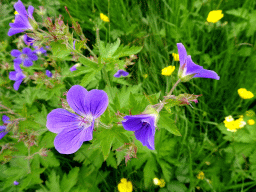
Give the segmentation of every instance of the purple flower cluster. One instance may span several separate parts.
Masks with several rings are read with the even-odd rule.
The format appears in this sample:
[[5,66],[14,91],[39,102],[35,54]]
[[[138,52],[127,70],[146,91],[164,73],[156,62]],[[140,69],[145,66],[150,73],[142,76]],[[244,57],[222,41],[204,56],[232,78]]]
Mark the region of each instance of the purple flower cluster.
[[209,78],[219,80],[220,78],[217,74],[217,73],[211,70],[209,70],[203,69],[203,67],[198,65],[193,62],[190,55],[187,55],[186,49],[182,43],[177,43],[178,51],[179,55],[180,65],[178,75],[182,82],[187,81],[193,78]]
[[18,1],[18,2],[14,4],[14,9],[19,13],[15,15],[15,18],[14,23],[11,23],[9,24],[11,28],[10,28],[8,32],[8,36],[10,36],[15,35],[15,34],[24,32],[26,30],[33,30],[33,25],[32,27],[31,22],[35,22],[33,16],[34,7],[33,6],[29,6],[27,12],[25,8],[25,7],[21,1],[19,0]]
[[4,124],[3,126],[0,126],[0,139],[1,139],[9,132],[6,131],[7,125],[7,124],[11,122],[9,120],[10,118],[8,116],[4,115],[2,117],[2,122],[3,120]]
[[92,135],[93,132],[95,119],[100,117],[106,109],[109,103],[107,94],[104,91],[95,89],[90,91],[88,91],[80,85],[73,85],[67,93],[67,101],[69,105],[76,114],[70,112],[64,109],[59,108],[53,110],[48,114],[46,126],[50,131],[58,134],[54,141],[54,145],[57,151],[62,154],[71,154],[77,151],[85,141],[92,140],[93,136]]
[[23,48],[22,52],[16,49],[15,49],[11,51],[11,55],[14,57],[15,57],[17,58],[12,61],[14,61],[14,65],[20,65],[22,62],[25,67],[29,67],[33,65],[33,61],[36,61],[38,58],[35,52],[30,49],[31,48],[26,47],[24,48]]

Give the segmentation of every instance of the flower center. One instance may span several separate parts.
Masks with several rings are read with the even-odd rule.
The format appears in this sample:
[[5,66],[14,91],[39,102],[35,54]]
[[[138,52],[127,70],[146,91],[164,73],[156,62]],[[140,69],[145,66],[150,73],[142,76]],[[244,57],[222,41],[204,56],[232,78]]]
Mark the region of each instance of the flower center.
[[87,128],[91,126],[93,119],[94,118],[90,115],[85,115],[87,116],[81,117],[79,119],[79,126],[82,128]]
[[21,58],[24,59],[28,58],[27,57],[27,55],[25,54],[21,54]]

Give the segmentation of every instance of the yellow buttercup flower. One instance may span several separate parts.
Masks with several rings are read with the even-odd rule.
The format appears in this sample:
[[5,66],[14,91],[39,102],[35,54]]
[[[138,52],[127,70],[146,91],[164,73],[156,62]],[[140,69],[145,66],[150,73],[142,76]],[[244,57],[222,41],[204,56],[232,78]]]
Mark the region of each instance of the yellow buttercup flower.
[[235,125],[235,126],[237,129],[242,128],[246,125],[246,122],[242,120],[244,119],[242,118],[240,118],[234,121]]
[[200,171],[197,176],[198,179],[203,180],[204,178],[204,173],[201,171]]
[[160,184],[160,180],[157,178],[155,178],[154,177],[153,182],[155,185],[159,185]]
[[246,122],[250,125],[254,125],[255,123],[256,122],[252,119],[251,119]]
[[16,15],[19,13],[16,11],[13,13]]
[[105,22],[110,22],[109,18],[105,15],[102,13],[100,13],[100,17],[102,21],[103,20]]
[[118,188],[119,192],[132,192],[132,183],[130,181],[126,182],[128,181],[124,178],[122,178],[120,183],[118,184]]
[[145,75],[141,75],[146,79],[148,76],[148,74],[143,74]]
[[162,75],[166,76],[170,76],[173,72],[175,70],[175,66],[169,66],[163,69],[162,70]]
[[207,20],[209,22],[215,23],[221,19],[224,15],[223,13],[222,15],[222,10],[212,10],[214,11],[210,11],[208,15]]
[[165,183],[164,179],[160,179],[160,182],[159,187],[161,188],[165,187]]
[[160,179],[160,181],[158,178],[154,178],[153,181],[154,184],[157,185],[162,188],[165,187],[165,183],[164,179]]
[[239,90],[238,88],[238,93],[241,98],[244,99],[249,99],[255,96],[254,95],[252,92],[248,91],[244,88],[240,88]]
[[173,53],[172,54],[172,55],[174,59],[174,61],[179,61],[179,54]]

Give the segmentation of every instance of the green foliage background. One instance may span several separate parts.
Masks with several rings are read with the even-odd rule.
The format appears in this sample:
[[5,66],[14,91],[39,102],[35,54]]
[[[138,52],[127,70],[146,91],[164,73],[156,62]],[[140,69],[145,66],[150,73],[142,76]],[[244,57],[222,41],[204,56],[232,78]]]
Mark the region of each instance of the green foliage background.
[[[117,80],[118,89],[105,89],[112,101],[109,108],[102,117],[103,122],[114,122],[119,120],[107,116],[112,112],[122,108],[122,113],[129,114],[129,109],[134,114],[140,114],[148,104],[154,104],[169,92],[177,78],[178,62],[174,62],[171,53],[177,53],[176,43],[182,42],[195,63],[202,66],[206,69],[215,70],[220,77],[219,81],[208,79],[195,79],[179,85],[174,94],[186,93],[203,94],[193,109],[189,106],[172,108],[171,115],[166,111],[162,113],[159,122],[160,129],[156,134],[156,153],[144,149],[139,141],[135,141],[139,151],[136,158],[131,159],[127,164],[123,160],[125,153],[115,151],[122,145],[118,141],[129,141],[129,134],[116,125],[112,130],[102,129],[94,137],[95,142],[91,145],[87,143],[83,145],[79,151],[69,156],[59,154],[54,148],[53,141],[56,135],[47,131],[38,137],[39,146],[51,149],[47,157],[36,155],[31,159],[14,158],[9,162],[0,166],[0,191],[13,191],[17,190],[26,191],[117,191],[117,185],[123,177],[132,182],[134,191],[178,191],[251,191],[256,190],[256,153],[255,149],[256,133],[256,126],[248,126],[234,133],[228,132],[222,123],[226,115],[232,115],[236,117],[243,114],[246,120],[250,119],[245,114],[248,109],[256,111],[256,99],[242,101],[236,92],[240,88],[245,88],[256,94],[256,2],[251,0],[238,0],[234,1],[218,0],[85,0],[61,0],[29,1],[23,0],[24,5],[42,6],[46,8],[48,16],[64,15],[64,21],[71,22],[64,6],[66,6],[74,19],[80,23],[86,37],[90,40],[89,44],[92,49],[96,39],[94,24],[100,13],[108,15],[111,23],[100,30],[103,49],[106,43],[118,43],[119,39],[122,45],[135,46],[143,46],[135,65],[127,68],[131,76],[127,81]],[[19,131],[25,131],[28,127],[37,130],[45,129],[46,116],[52,109],[60,107],[60,102],[61,93],[69,89],[72,85],[82,83],[88,90],[93,88],[94,84],[89,84],[90,75],[76,74],[62,79],[64,83],[59,85],[51,92],[44,91],[40,85],[31,86],[19,93],[5,87],[12,86],[12,82],[8,79],[6,71],[1,70],[0,89],[1,102],[10,107],[21,110],[24,117],[31,117],[19,124]],[[2,0],[0,10],[0,39],[8,46],[0,51],[0,62],[3,58],[12,59],[8,52],[16,47],[13,37],[8,37],[9,24],[13,18],[13,4],[17,1],[10,1]],[[206,19],[210,10],[223,10],[224,16],[217,24],[207,24]],[[161,69],[170,65],[175,65],[176,69],[172,76],[166,77],[161,75]],[[155,186],[152,181],[153,177],[164,178],[166,182],[166,187],[161,189]],[[24,144],[18,143],[16,147],[20,152],[11,151],[9,155],[24,155]],[[69,70],[70,62],[58,62],[64,72]],[[195,177],[200,171],[204,171],[206,180],[199,180]],[[18,186],[12,186],[13,180],[21,178],[27,175]],[[155,94],[154,103],[141,96]],[[0,144],[11,142],[12,138],[6,137],[1,140]],[[102,135],[113,135],[113,140],[104,139]],[[31,153],[38,151],[36,147],[31,149]],[[110,146],[105,150],[98,146]],[[168,127],[169,123],[173,125],[171,131]],[[94,86],[103,87],[100,82]],[[121,135],[114,135],[120,131]],[[125,85],[134,85],[129,88]],[[210,162],[209,166],[204,162]],[[144,78],[145,73],[148,77]]]

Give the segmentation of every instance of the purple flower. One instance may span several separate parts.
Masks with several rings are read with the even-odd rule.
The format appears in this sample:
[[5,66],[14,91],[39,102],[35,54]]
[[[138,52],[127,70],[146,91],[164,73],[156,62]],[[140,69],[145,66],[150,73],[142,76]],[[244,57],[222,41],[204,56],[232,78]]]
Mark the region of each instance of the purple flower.
[[31,25],[32,21],[36,26],[36,22],[34,21],[33,14],[34,8],[33,6],[29,6],[28,9],[28,11],[26,11],[25,7],[21,1],[19,0],[18,2],[14,4],[14,9],[19,13],[15,15],[15,18],[14,23],[11,23],[9,24],[11,28],[10,28],[8,32],[8,36],[11,36],[15,34],[24,32],[26,30],[33,30],[33,26]]
[[120,76],[124,76],[125,77],[129,75],[129,73],[123,70],[118,70],[114,75],[114,77],[119,78]]
[[220,78],[217,73],[211,70],[209,70],[203,69],[203,67],[198,65],[193,62],[190,55],[187,55],[186,49],[185,48],[182,43],[177,43],[178,50],[180,62],[180,65],[178,75],[182,82],[188,81],[193,78],[209,78],[219,80]]
[[46,70],[46,75],[51,78],[52,77],[52,73],[48,70]]
[[152,114],[140,114],[142,115],[138,115],[126,116],[124,117],[125,121],[122,121],[122,124],[125,130],[132,131],[134,131],[136,139],[140,141],[141,142],[143,146],[147,146],[149,149],[153,150],[155,149],[154,142],[155,131],[156,123],[156,119],[157,119],[156,115]]
[[4,115],[2,117],[2,122],[3,120],[4,124],[3,126],[0,126],[0,139],[1,139],[9,132],[6,131],[7,125],[7,124],[11,122],[9,120],[10,118],[8,116]]
[[20,85],[22,81],[26,76],[23,74],[21,69],[19,65],[20,64],[14,64],[14,67],[15,71],[11,71],[9,74],[9,79],[15,81],[16,81],[13,86],[16,91],[18,90]]
[[37,60],[38,58],[36,54],[31,49],[27,47],[23,48],[22,52],[18,51],[20,50],[15,49],[11,51],[11,55],[17,58],[12,61],[14,61],[14,65],[18,65],[22,63],[25,67],[29,67],[33,65],[33,61]]
[[72,72],[76,70],[78,69],[76,68],[81,66],[82,65],[78,63],[76,64],[70,68],[71,73]]
[[47,53],[47,52],[43,47],[39,48],[38,46],[34,46],[35,50],[34,52],[36,52],[38,56],[39,55],[44,54],[46,57]]
[[26,45],[31,46],[33,45],[34,41],[34,39],[30,37],[26,34],[23,36],[23,39]]
[[59,108],[53,110],[48,114],[46,126],[51,132],[58,133],[54,141],[54,144],[57,151],[62,154],[71,154],[76,152],[81,146],[83,142],[87,141],[92,140],[93,136],[94,121],[102,115],[106,109],[108,105],[108,96],[104,91],[95,89],[94,90],[88,91],[80,85],[73,85],[67,93],[67,101],[69,105],[73,110],[76,114],[70,112],[64,109]]
[[19,182],[15,181],[14,180],[13,185],[19,185]]

